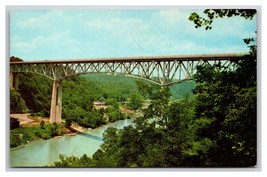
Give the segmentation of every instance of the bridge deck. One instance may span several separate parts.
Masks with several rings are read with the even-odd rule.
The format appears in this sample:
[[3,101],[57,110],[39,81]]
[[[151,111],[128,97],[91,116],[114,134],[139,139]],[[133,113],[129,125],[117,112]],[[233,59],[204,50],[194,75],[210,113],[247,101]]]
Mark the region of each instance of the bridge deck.
[[180,55],[160,56],[153,56],[127,57],[123,57],[103,58],[87,58],[83,59],[55,60],[40,60],[32,61],[14,62],[10,62],[11,66],[13,64],[54,64],[75,63],[99,63],[120,62],[136,62],[157,61],[163,61],[184,60],[190,61],[205,60],[217,60],[215,59],[225,60],[237,58],[244,57],[245,53],[226,53],[222,54],[207,54],[187,55]]

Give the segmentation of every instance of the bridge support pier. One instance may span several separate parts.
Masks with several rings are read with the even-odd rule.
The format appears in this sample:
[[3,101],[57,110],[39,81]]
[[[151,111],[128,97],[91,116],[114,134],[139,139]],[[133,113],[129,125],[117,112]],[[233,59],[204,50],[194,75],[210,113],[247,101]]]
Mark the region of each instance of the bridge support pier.
[[52,90],[51,104],[50,113],[50,123],[54,123],[55,122],[57,123],[61,123],[62,105],[62,83],[60,81],[54,80]]
[[10,90],[14,90],[13,80],[14,78],[13,79],[13,74],[14,73],[10,72],[10,78],[9,76],[10,80]]
[[11,72],[10,73],[10,89],[13,90],[18,90],[19,81],[18,78],[18,74]]

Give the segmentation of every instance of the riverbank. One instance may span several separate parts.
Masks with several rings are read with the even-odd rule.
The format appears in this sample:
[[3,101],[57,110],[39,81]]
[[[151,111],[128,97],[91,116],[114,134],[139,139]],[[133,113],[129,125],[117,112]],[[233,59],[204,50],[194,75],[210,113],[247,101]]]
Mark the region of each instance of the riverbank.
[[[60,138],[65,135],[72,136],[74,136],[81,132],[88,130],[88,129],[81,126],[74,122],[69,127],[65,127],[65,121],[63,120],[61,124],[50,124],[49,122],[49,118],[47,117],[32,116],[29,114],[10,114],[10,118],[11,117],[17,118],[20,122],[20,128],[15,128],[17,129],[10,130],[10,146],[11,150],[25,146],[30,142],[41,139],[46,140],[53,138],[57,139]],[[133,111],[126,108],[120,109],[123,114],[131,115],[130,118],[136,118],[142,116],[142,112],[138,111]],[[43,128],[40,123],[43,121],[44,123]],[[97,128],[102,126],[106,125],[102,125],[97,127]]]
[[103,134],[109,127],[113,127],[119,129],[126,127],[124,126],[134,125],[134,119],[127,119],[125,120],[120,120],[113,123],[106,124],[94,129],[89,128],[84,130],[82,133],[78,133],[74,136],[64,135],[58,139],[52,138],[45,140],[40,139],[35,141],[29,142],[26,146],[22,148],[18,148],[10,151],[10,167],[42,167],[52,165],[55,161],[59,161],[59,155],[61,154],[67,156],[73,156],[80,157],[85,154],[89,157],[92,157],[94,153],[98,150],[103,142]]

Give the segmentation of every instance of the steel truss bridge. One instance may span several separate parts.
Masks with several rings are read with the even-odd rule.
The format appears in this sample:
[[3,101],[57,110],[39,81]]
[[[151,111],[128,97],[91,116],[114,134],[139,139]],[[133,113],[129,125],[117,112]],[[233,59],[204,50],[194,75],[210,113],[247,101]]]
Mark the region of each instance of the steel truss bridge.
[[235,61],[246,59],[242,53],[231,53],[229,54],[212,54],[190,55],[159,56],[139,57],[102,58],[79,59],[65,60],[50,60],[34,61],[14,62],[10,62],[10,88],[13,89],[17,87],[18,80],[16,77],[16,73],[22,73],[27,72],[39,74],[49,78],[54,81],[53,82],[50,115],[50,123],[57,122],[61,122],[62,104],[62,80],[67,77],[74,75],[99,73],[114,74],[120,74],[128,76],[141,78],[163,86],[181,82],[184,81],[193,79],[193,75],[195,74],[197,66],[205,64],[214,65],[222,69],[234,69],[234,65]]

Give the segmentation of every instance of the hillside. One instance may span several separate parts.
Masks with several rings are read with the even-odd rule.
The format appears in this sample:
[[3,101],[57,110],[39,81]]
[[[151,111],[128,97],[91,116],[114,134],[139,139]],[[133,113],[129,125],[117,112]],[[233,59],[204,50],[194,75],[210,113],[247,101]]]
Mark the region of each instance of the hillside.
[[[109,97],[121,98],[122,100],[130,97],[131,93],[139,93],[138,86],[137,88],[136,81],[141,81],[147,84],[151,84],[151,83],[145,80],[140,79],[136,78],[128,77],[121,75],[114,75],[92,74],[88,75],[80,76],[87,78],[90,82],[94,83],[101,89],[102,89],[104,96]],[[171,94],[171,100],[180,99],[184,97],[187,96],[192,99],[193,95],[192,90],[193,90],[195,86],[195,82],[193,81],[187,81],[181,83],[175,84],[170,86]]]
[[179,83],[173,85],[170,87],[171,93],[171,99],[174,100],[184,98],[186,96],[190,97],[188,98],[193,98],[193,94],[192,90],[195,88],[195,84],[197,84],[193,81],[187,81]]

